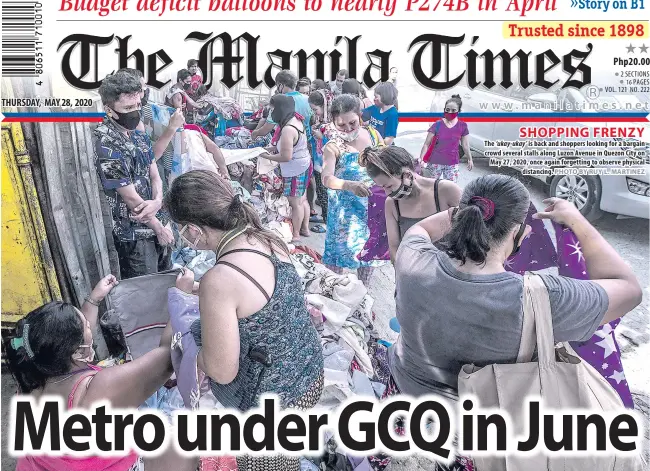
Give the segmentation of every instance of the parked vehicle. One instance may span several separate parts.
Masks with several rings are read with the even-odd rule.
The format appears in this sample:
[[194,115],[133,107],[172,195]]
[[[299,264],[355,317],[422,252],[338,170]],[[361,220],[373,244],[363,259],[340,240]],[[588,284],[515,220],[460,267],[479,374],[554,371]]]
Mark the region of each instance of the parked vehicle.
[[[622,175],[561,175],[536,177],[548,185],[550,195],[571,201],[589,220],[596,220],[605,212],[626,216],[650,219],[650,157],[648,145],[641,145],[635,149],[646,154],[642,162],[647,174],[630,176]],[[527,90],[517,86],[498,92],[460,87],[442,92],[437,92],[431,103],[430,112],[441,112],[445,102],[452,94],[459,94],[463,101],[463,113],[509,112],[581,112],[587,114],[599,112],[592,108],[576,110],[589,101],[580,91],[570,88],[552,91],[531,87]],[[470,124],[470,146],[475,153],[482,154],[486,151],[486,141],[504,140],[513,141],[519,140],[520,122],[476,122]],[[643,95],[611,95],[599,96],[596,102],[600,110],[617,111],[641,111],[637,104],[650,104],[650,97]],[[616,126],[618,123],[571,123],[583,126]],[[559,126],[565,123],[529,123],[535,127]],[[646,139],[650,136],[650,125],[635,123],[635,126],[644,126]],[[564,146],[556,149],[570,150]],[[628,148],[610,148],[608,150]]]

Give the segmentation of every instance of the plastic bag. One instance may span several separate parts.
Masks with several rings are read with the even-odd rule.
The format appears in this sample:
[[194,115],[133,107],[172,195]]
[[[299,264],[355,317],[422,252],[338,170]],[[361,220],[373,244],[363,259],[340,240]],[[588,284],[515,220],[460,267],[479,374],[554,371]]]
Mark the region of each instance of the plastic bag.
[[198,255],[189,262],[186,267],[194,272],[195,277],[195,281],[199,281],[207,271],[214,267],[216,263],[216,256],[214,252],[209,250],[207,251],[198,251]]
[[126,355],[128,350],[126,340],[120,322],[119,317],[114,310],[109,310],[102,315],[99,321],[100,326],[110,355],[114,357],[120,357]]

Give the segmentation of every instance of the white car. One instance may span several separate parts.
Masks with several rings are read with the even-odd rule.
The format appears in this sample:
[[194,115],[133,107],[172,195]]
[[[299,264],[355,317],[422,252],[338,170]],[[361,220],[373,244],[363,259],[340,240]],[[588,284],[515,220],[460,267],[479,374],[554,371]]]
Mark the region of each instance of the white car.
[[[590,220],[598,219],[604,211],[625,216],[650,219],[650,160],[648,152],[649,147],[642,145],[635,150],[645,151],[645,163],[646,174],[630,176],[620,175],[560,175],[535,177],[549,185],[550,195],[571,201]],[[463,102],[462,113],[479,113],[503,111],[520,112],[542,112],[563,111],[560,105],[557,110],[549,109],[550,103],[578,103],[587,100],[579,90],[567,89],[551,92],[536,93],[534,89],[525,90],[519,87],[513,87],[509,90],[499,90],[499,93],[460,86],[444,92],[437,92],[431,103],[430,111],[440,113],[444,108],[444,104],[453,94],[459,94]],[[519,140],[519,129],[522,123],[514,122],[469,122],[470,136],[470,148],[479,154],[483,154],[486,140]],[[649,97],[636,95],[618,95],[598,98],[598,102],[616,103],[625,107],[625,103],[649,103]],[[531,126],[554,126],[562,123],[530,123]],[[647,123],[640,125],[646,128],[643,136],[650,137],[650,128]],[[597,123],[598,126],[615,126],[617,123]],[[583,126],[594,126],[594,123],[576,123]],[[585,115],[594,111],[584,110]]]

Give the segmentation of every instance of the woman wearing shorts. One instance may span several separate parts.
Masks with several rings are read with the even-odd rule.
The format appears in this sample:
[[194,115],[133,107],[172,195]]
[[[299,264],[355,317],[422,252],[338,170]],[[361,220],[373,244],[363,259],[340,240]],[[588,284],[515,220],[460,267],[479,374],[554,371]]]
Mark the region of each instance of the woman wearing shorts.
[[306,191],[313,169],[312,162],[304,127],[302,123],[302,117],[298,118],[296,114],[294,100],[291,96],[281,95],[272,96],[270,103],[272,120],[280,126],[280,136],[273,154],[267,153],[260,156],[279,163],[284,185],[284,195],[288,198],[292,211],[293,238],[292,243],[298,242],[301,236],[309,237],[309,220],[310,210],[306,195]]
[[453,95],[445,104],[443,119],[433,124],[429,130],[421,151],[420,160],[423,160],[436,135],[437,137],[426,168],[423,174],[435,180],[440,178],[454,182],[458,182],[460,155],[459,149],[461,145],[467,158],[467,170],[472,171],[473,163],[469,142],[469,132],[467,124],[458,118],[462,108],[462,101],[459,95]]

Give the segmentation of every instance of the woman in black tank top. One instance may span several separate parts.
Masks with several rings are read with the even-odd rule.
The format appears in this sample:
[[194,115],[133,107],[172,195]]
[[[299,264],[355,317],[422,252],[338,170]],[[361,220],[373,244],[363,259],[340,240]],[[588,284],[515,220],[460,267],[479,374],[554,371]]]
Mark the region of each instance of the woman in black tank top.
[[418,175],[415,171],[413,158],[406,149],[395,146],[374,149],[370,148],[362,153],[362,159],[369,175],[377,185],[382,187],[388,196],[385,209],[387,233],[391,258],[393,262],[402,237],[407,230],[419,221],[436,213],[458,205],[462,191],[459,186],[448,180],[435,180]]

